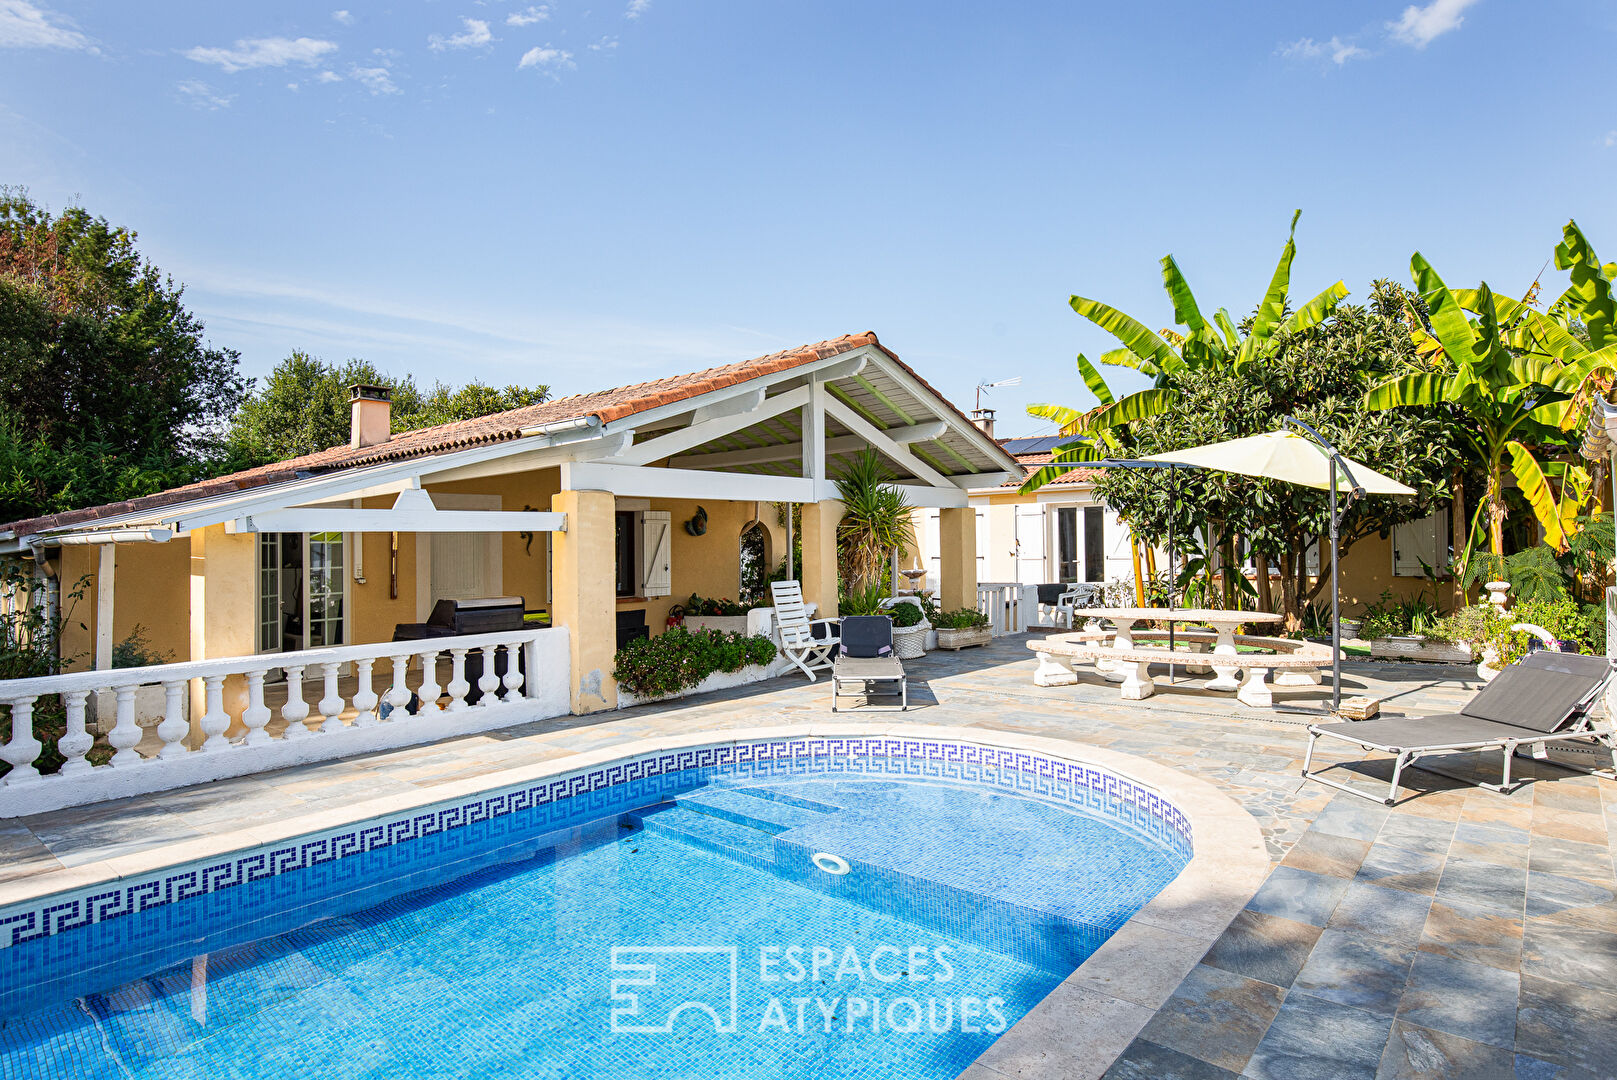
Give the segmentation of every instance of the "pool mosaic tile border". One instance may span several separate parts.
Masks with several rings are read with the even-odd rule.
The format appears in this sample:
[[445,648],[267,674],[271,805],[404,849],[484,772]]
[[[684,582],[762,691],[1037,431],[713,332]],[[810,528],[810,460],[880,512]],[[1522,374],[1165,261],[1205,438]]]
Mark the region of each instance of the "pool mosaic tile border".
[[1022,749],[1000,748],[962,741],[876,735],[807,737],[745,741],[649,753],[504,790],[462,798],[453,804],[398,815],[385,820],[155,873],[145,880],[113,882],[75,894],[44,897],[0,910],[0,949],[268,878],[321,865],[545,805],[573,801],[607,803],[607,792],[633,783],[698,773],[770,775],[772,769],[905,773],[989,784],[1093,812],[1100,811],[1191,858],[1192,830],[1185,814],[1155,789],[1095,765]]

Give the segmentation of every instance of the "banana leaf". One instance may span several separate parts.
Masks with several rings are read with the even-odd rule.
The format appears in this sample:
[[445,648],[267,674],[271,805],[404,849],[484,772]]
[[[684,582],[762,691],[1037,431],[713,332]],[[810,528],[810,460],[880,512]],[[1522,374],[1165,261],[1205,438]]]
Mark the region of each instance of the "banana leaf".
[[1171,254],[1160,259],[1163,282],[1172,302],[1176,324],[1186,326],[1193,336],[1207,327],[1191,290]]
[[1382,383],[1366,392],[1364,402],[1366,409],[1381,410],[1403,406],[1435,405],[1454,400],[1456,379],[1448,374],[1402,376]]
[[1330,315],[1340,301],[1350,294],[1343,281],[1338,281],[1308,302],[1305,306],[1294,313],[1282,326],[1282,332],[1293,333],[1317,325]]
[[1417,251],[1410,260],[1412,277],[1428,308],[1427,316],[1433,335],[1456,366],[1462,386],[1475,380],[1479,346],[1476,331],[1463,309],[1438,273]]
[[1168,344],[1137,321],[1108,305],[1073,294],[1069,301],[1070,306],[1079,314],[1116,337],[1137,356],[1153,364],[1162,371],[1181,371],[1184,365]]
[[1617,303],[1612,294],[1612,281],[1574,220],[1569,220],[1563,231],[1563,240],[1555,249],[1556,268],[1571,271],[1571,284],[1566,294],[1573,297],[1569,313],[1581,319],[1588,331],[1591,345],[1597,349],[1617,341]]
[[1236,326],[1225,308],[1220,308],[1215,312],[1214,320],[1218,327],[1224,335],[1226,346],[1231,350],[1239,350],[1241,343],[1241,337]]
[[1105,379],[1085,355],[1080,353],[1077,357],[1077,367],[1086,385],[1102,405],[1111,405],[1115,399]]
[[1084,430],[1096,432],[1115,427],[1121,427],[1138,420],[1166,413],[1178,395],[1177,391],[1166,389],[1147,389],[1130,395],[1108,406],[1102,407],[1092,413]]
[[1566,550],[1567,543],[1558,504],[1553,491],[1541,468],[1527,447],[1515,440],[1508,440],[1506,447],[1511,456],[1511,470],[1517,481],[1520,492],[1531,508],[1544,531],[1544,542],[1559,553]]

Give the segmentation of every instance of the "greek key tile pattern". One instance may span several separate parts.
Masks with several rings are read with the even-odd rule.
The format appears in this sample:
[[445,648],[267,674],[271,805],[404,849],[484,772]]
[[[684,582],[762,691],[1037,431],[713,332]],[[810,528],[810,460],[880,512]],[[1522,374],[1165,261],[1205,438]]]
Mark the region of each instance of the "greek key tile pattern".
[[[404,842],[435,838],[435,858],[456,862],[500,841],[504,826],[528,836],[578,825],[641,807],[705,785],[715,777],[780,776],[843,772],[874,773],[979,783],[1103,814],[1114,822],[1189,859],[1193,842],[1186,816],[1154,790],[1098,768],[1028,752],[951,742],[883,736],[795,739],[701,747],[629,759],[592,770],[464,800],[212,862],[165,870],[146,881],[114,883],[80,894],[46,898],[0,910],[0,948],[7,948],[87,926],[150,912],[186,900],[229,893],[234,887],[303,871],[295,889],[256,889],[234,894],[227,906],[232,922],[277,916],[277,903],[297,904],[323,892],[317,877],[332,889],[351,892],[393,869],[405,876],[422,868],[422,851],[401,849]],[[142,919],[131,920],[127,946],[140,952]],[[398,852],[396,867],[354,856]],[[194,928],[205,936],[209,925],[201,920]],[[164,919],[166,932],[174,932],[173,919]]]

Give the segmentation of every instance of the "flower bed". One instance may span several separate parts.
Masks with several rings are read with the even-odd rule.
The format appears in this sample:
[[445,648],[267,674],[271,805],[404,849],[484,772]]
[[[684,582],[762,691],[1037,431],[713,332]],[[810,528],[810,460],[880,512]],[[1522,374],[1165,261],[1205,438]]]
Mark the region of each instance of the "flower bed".
[[657,636],[628,642],[615,656],[613,675],[620,687],[620,705],[676,696],[705,689],[718,689],[719,685],[707,685],[714,676],[745,676],[724,681],[724,685],[738,685],[768,677],[769,666],[776,656],[776,646],[768,638],[714,630],[691,630],[675,627]]

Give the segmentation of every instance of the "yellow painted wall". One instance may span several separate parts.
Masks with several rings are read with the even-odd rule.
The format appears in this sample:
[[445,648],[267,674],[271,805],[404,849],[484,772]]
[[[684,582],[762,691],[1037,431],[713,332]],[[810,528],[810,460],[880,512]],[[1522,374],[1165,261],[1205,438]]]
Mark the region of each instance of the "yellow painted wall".
[[[1392,539],[1373,535],[1356,543],[1343,560],[1340,573],[1341,606],[1345,617],[1356,617],[1362,614],[1365,606],[1378,600],[1383,590],[1389,591],[1395,600],[1409,599],[1425,593],[1430,599],[1431,587],[1424,577],[1393,577]],[[1438,593],[1442,608],[1446,611],[1454,606],[1454,587],[1452,581],[1439,582]],[[1329,604],[1329,581],[1316,598],[1316,603]]]
[[[740,573],[740,538],[743,527],[755,519],[758,508],[755,502],[722,502],[710,500],[652,500],[649,509],[669,512],[672,526],[671,569],[671,596],[617,601],[618,610],[645,609],[648,626],[654,635],[665,628],[668,611],[675,604],[684,605],[693,593],[706,598],[739,599]],[[785,555],[785,530],[776,525],[773,509],[767,502],[762,508],[762,521],[770,533],[768,552],[771,567]],[[684,524],[694,516],[698,504],[708,512],[708,531],[699,537],[689,535]]]
[[[190,546],[187,540],[172,540],[163,544],[143,543],[116,545],[113,639],[115,644],[129,638],[138,623],[144,630],[149,647],[177,662],[190,659]],[[62,638],[62,652],[69,660],[67,670],[93,669],[95,636],[97,628],[95,595],[100,548],[88,545],[63,548],[61,578],[64,595],[73,591],[81,577],[85,578],[83,594],[68,611]]]

